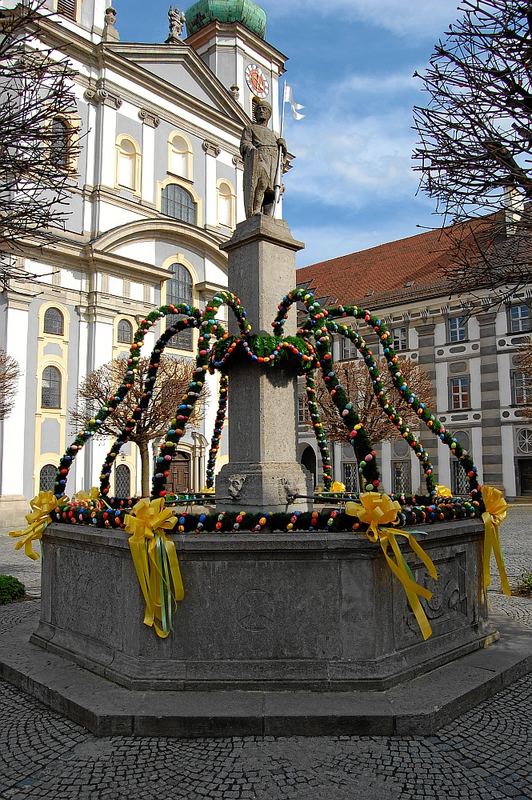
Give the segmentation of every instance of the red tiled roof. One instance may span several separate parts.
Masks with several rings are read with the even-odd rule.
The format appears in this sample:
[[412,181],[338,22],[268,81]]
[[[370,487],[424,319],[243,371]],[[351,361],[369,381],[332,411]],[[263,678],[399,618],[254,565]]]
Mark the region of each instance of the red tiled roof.
[[317,297],[325,297],[342,304],[355,303],[374,306],[376,299],[394,299],[398,301],[425,294],[432,295],[437,288],[438,294],[451,293],[441,271],[452,264],[452,256],[447,234],[448,229],[444,228],[420,234],[304,267],[297,271],[297,283],[310,285]]

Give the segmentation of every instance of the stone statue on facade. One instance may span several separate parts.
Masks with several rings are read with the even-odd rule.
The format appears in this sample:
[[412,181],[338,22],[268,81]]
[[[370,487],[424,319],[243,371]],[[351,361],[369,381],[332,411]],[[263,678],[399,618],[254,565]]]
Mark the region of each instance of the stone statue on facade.
[[105,9],[104,24],[104,28],[102,36],[102,41],[118,41],[120,37],[116,28],[117,11],[111,6],[110,6]]
[[169,27],[169,35],[165,43],[172,44],[180,43],[182,33],[186,20],[185,14],[176,7],[170,6],[168,11]]
[[240,150],[244,163],[244,200],[246,217],[249,218],[256,214],[264,214],[272,217],[281,191],[281,178],[287,151],[285,140],[280,138],[267,126],[273,112],[270,104],[265,101],[259,101],[255,106],[253,123],[245,128],[241,136]]

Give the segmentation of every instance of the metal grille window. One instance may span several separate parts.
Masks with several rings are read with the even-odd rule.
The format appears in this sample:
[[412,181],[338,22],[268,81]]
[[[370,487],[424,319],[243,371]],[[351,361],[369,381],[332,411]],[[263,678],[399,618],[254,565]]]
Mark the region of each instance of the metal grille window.
[[131,495],[131,473],[128,466],[122,464],[117,466],[115,472],[115,496],[121,498],[129,498]]
[[63,335],[64,329],[64,321],[63,314],[56,308],[48,308],[45,313],[44,318],[44,326],[43,324],[44,334]]
[[392,461],[392,491],[398,494],[411,493],[411,468],[410,461]]
[[73,20],[76,20],[76,13],[77,9],[76,5],[76,0],[57,0],[57,12]]
[[451,458],[451,489],[454,495],[465,495],[469,494],[470,487],[466,472],[460,461],[455,458]]
[[470,408],[470,380],[469,376],[464,376],[450,379],[449,383],[450,405],[450,410],[461,410]]
[[448,339],[449,343],[460,342],[466,340],[467,331],[466,318],[462,316],[455,317],[448,318]]
[[[192,279],[188,270],[182,265],[178,263],[174,263],[170,268],[173,273],[173,277],[167,282],[167,303],[177,305],[180,303],[192,304]],[[169,347],[185,350],[193,350],[193,333],[192,328],[181,332],[172,337],[168,343]],[[177,320],[181,319],[183,315],[169,315],[167,318],[167,327],[173,325]]]
[[531,330],[531,310],[529,306],[525,304],[511,306],[509,310],[509,329],[511,333],[527,332]]
[[54,491],[55,478],[57,469],[54,465],[48,464],[40,469],[39,482],[39,491]]
[[349,339],[342,337],[340,340],[341,344],[341,348],[340,357],[341,360],[355,360],[358,356],[358,351],[356,346],[354,342]]
[[61,118],[57,117],[53,119],[51,127],[51,143],[50,156],[52,163],[58,167],[67,167],[69,159],[69,152],[70,132],[68,124]]
[[408,331],[406,327],[396,327],[391,329],[392,340],[393,344],[393,348],[397,351],[404,351],[408,350]]
[[196,221],[196,205],[190,193],[180,186],[176,184],[170,184],[162,189],[161,213],[171,217],[194,225]]
[[133,329],[131,323],[127,320],[123,319],[118,322],[117,333],[117,339],[118,343],[128,344],[132,343],[133,337]]
[[359,484],[358,467],[357,462],[342,462],[342,482],[344,483],[347,492],[359,492]]
[[59,371],[56,367],[50,366],[44,369],[42,374],[41,405],[44,408],[61,408],[61,375]]
[[511,375],[513,404],[518,405],[532,405],[532,377],[524,373],[517,371],[513,371]]

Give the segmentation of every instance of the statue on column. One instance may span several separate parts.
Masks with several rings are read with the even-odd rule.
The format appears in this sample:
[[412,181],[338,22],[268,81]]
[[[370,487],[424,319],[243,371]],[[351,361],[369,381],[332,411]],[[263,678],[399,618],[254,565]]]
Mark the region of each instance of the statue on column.
[[186,20],[185,14],[176,7],[170,6],[168,13],[169,25],[169,35],[165,42],[167,44],[176,44],[181,42],[181,36]]
[[258,214],[273,216],[281,193],[281,180],[285,165],[287,150],[285,140],[280,138],[267,126],[273,112],[270,104],[262,100],[255,105],[254,114],[254,122],[245,128],[241,136],[240,150],[244,163],[244,199],[246,218]]

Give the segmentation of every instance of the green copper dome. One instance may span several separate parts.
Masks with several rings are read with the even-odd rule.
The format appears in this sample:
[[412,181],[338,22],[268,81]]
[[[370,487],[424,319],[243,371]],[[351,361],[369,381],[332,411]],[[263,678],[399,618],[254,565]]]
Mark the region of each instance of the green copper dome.
[[264,38],[266,30],[266,12],[251,0],[199,0],[185,12],[188,36],[193,34],[214,20],[226,23],[239,22],[245,26],[260,37]]

